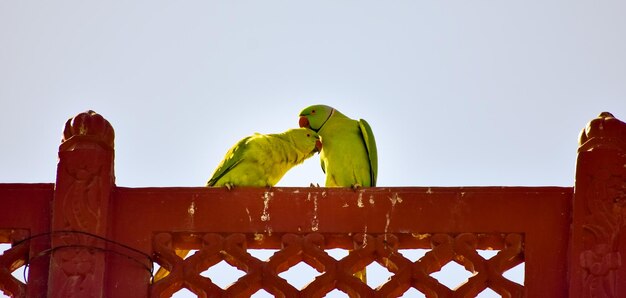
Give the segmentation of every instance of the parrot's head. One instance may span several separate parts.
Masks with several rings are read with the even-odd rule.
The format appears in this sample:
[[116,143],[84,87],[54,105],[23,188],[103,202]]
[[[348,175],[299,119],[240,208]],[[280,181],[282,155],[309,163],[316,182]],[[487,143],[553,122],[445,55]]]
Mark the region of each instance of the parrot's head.
[[317,132],[321,129],[326,122],[332,115],[335,111],[335,109],[329,106],[323,105],[314,105],[306,108],[301,111],[299,115],[299,126],[309,128]]
[[299,151],[311,156],[315,153],[319,153],[322,148],[322,144],[320,140],[320,136],[314,131],[310,129],[306,128],[290,129],[287,132],[291,141]]

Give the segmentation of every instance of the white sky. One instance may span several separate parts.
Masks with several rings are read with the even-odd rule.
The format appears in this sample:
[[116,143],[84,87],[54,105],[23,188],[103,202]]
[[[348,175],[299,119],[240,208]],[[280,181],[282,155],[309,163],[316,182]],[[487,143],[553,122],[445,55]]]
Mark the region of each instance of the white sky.
[[[379,186],[522,185],[573,185],[578,132],[594,117],[605,109],[626,120],[626,1],[610,1],[200,1],[28,1],[0,0],[0,136],[3,140],[0,152],[0,182],[54,182],[58,147],[65,120],[89,108],[101,113],[116,129],[116,177],[119,186],[203,186],[228,148],[241,138],[255,132],[273,133],[296,127],[300,109],[321,102],[335,107],[350,117],[366,119],[374,129],[379,151]],[[287,174],[279,186],[308,186],[311,181],[323,185],[324,180],[317,155]]]
[[[101,113],[116,129],[116,184],[123,186],[203,186],[228,148],[241,138],[254,132],[273,133],[297,126],[297,113],[309,104],[324,103],[335,107],[350,117],[366,119],[372,125],[379,146],[379,186],[498,185],[573,185],[577,135],[587,122],[606,109],[624,120],[626,111],[626,2],[620,1],[396,1],[384,4],[378,1],[126,1],[0,1],[0,135],[4,139],[0,159],[0,182],[54,182],[60,134],[66,119],[89,108]],[[285,176],[280,186],[307,186],[312,182],[324,184],[317,155]]]

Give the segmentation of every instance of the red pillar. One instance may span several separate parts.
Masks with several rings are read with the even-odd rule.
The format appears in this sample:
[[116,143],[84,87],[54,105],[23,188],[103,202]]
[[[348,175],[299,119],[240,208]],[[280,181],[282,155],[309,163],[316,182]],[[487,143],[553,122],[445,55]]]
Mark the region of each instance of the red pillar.
[[626,254],[626,176],[626,124],[613,117],[610,113],[604,112],[597,118],[592,120],[582,132],[580,138],[580,144],[577,162],[570,250],[569,273],[569,285],[570,297],[626,297],[626,266],[624,266]]
[[94,111],[88,111],[68,120],[65,127],[62,142],[59,149],[59,160],[56,184],[52,206],[51,240],[52,254],[50,259],[48,297],[104,297],[106,243],[100,237],[106,237],[109,200],[115,183],[114,170],[114,131],[108,121]]

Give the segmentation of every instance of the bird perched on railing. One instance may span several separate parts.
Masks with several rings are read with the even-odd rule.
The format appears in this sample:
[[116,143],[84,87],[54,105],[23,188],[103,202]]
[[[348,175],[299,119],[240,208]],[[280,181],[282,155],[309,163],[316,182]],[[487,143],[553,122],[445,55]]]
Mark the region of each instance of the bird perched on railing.
[[317,133],[307,128],[291,129],[279,134],[254,134],[239,141],[228,151],[208,181],[206,186],[224,186],[230,189],[235,186],[274,186],[283,177],[286,172],[321,150],[322,144]]
[[[346,116],[330,106],[322,105],[312,105],[300,111],[299,126],[306,127],[318,132],[324,142],[324,146],[320,153],[321,166],[326,175],[325,187],[351,187],[354,188],[376,186],[378,165],[377,150],[374,136],[370,126],[364,119],[354,120]],[[366,284],[366,269],[362,269],[354,275]]]
[[[315,132],[307,128],[296,128],[277,134],[256,134],[243,138],[230,148],[208,181],[206,186],[213,187],[224,186],[230,190],[235,186],[269,187],[273,186],[292,168],[321,150],[322,146],[319,135]],[[161,267],[154,276],[154,283],[170,273]],[[189,251],[176,249],[175,253],[181,258],[185,258]]]
[[376,186],[378,165],[377,150],[374,136],[370,126],[364,119],[354,120],[346,116],[330,106],[322,105],[314,105],[303,109],[300,113],[299,123],[300,127],[306,127],[315,131],[320,135],[324,145],[320,153],[321,166],[326,175],[325,187],[361,187]]

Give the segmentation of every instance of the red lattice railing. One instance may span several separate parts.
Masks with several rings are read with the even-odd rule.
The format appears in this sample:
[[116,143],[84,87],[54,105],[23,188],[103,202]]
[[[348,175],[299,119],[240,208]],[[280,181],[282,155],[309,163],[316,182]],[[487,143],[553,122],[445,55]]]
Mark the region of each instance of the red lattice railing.
[[[431,297],[459,296],[472,297],[486,288],[515,297],[523,292],[523,287],[502,277],[503,272],[525,261],[526,256],[543,259],[542,265],[554,267],[552,277],[542,271],[543,267],[526,264],[526,276],[537,275],[564,285],[568,226],[568,217],[559,213],[567,210],[572,190],[568,188],[501,188],[496,191],[492,188],[379,188],[355,192],[348,189],[277,188],[270,191],[254,189],[238,189],[230,192],[216,189],[119,189],[117,200],[120,219],[142,217],[132,210],[161,198],[161,203],[150,205],[145,214],[158,214],[169,211],[171,218],[154,220],[147,229],[137,226],[128,235],[151,235],[157,263],[173,271],[172,275],[154,284],[151,290],[153,297],[168,296],[183,286],[190,289],[200,296],[248,296],[261,288],[277,297],[319,297],[335,288],[355,297],[383,296],[394,297],[412,287]],[[475,273],[468,283],[453,291],[442,285],[429,274],[439,270],[449,262],[456,262]],[[199,274],[222,260],[247,273],[225,291]],[[301,261],[323,273],[300,292],[277,275]],[[353,275],[372,262],[377,262],[394,274],[388,282],[373,290]],[[245,253],[245,248],[264,248],[279,249],[268,262],[262,262]],[[414,262],[408,261],[398,249],[431,249],[424,257]],[[331,259],[324,251],[333,248],[349,249],[351,254],[340,260]],[[183,260],[175,255],[173,248],[199,249],[193,257]],[[487,261],[475,253],[478,248],[500,250],[498,255]],[[197,233],[181,232],[176,233],[155,231],[188,231],[193,226]],[[193,217],[212,219],[199,222],[189,214],[193,205]],[[548,225],[532,225],[529,218]],[[552,286],[558,294],[566,289]]]
[[[523,262],[523,238],[520,234],[496,235],[479,235],[467,233],[453,237],[447,234],[428,235],[416,242],[411,235],[405,235],[404,241],[392,234],[371,235],[357,234],[343,241],[356,243],[358,247],[346,257],[336,260],[324,251],[337,246],[328,244],[325,236],[316,232],[308,235],[286,234],[282,235],[281,248],[267,261],[262,261],[247,253],[248,244],[256,241],[253,235],[233,234],[226,237],[213,233],[197,235],[201,243],[200,249],[190,258],[183,260],[176,256],[171,249],[174,236],[170,233],[156,234],[154,246],[157,258],[175,272],[152,287],[152,295],[156,297],[172,295],[183,286],[191,289],[200,296],[213,297],[250,296],[261,289],[280,297],[321,297],[336,288],[353,297],[367,297],[371,296],[398,297],[413,287],[430,297],[449,297],[454,295],[464,297],[474,297],[488,287],[506,296],[519,297],[523,296],[523,286],[504,278],[502,273]],[[429,275],[440,270],[446,263],[455,261],[476,274],[468,282],[453,291]],[[224,260],[229,264],[247,273],[224,290],[199,274]],[[302,289],[297,289],[278,275],[301,261],[322,273]],[[394,274],[388,281],[374,290],[353,275],[372,262],[377,262]],[[412,248],[425,246],[433,248],[415,263],[406,258],[398,250],[402,247]],[[487,261],[475,251],[481,248],[499,249],[498,254]]]
[[[23,297],[168,297],[184,287],[200,297],[247,297],[259,291],[265,291],[277,297],[323,297],[332,291],[341,291],[352,297],[396,297],[418,291],[427,297],[473,297],[488,288],[504,297],[622,297],[625,293],[626,273],[621,261],[626,244],[621,232],[626,211],[626,125],[607,113],[590,122],[581,136],[575,187],[379,187],[354,190],[345,188],[237,188],[231,191],[221,188],[123,188],[114,184],[113,128],[99,115],[89,111],[67,121],[60,153],[56,184],[0,184],[0,242],[13,245],[0,256],[0,289],[9,296]],[[447,264],[458,264],[472,274],[465,283],[451,289],[434,276]],[[375,262],[391,273],[389,279],[376,287],[365,283],[354,275]],[[284,273],[293,270],[297,264],[304,264],[318,273],[306,285],[295,286],[284,278]],[[205,272],[223,263],[240,272],[240,277],[229,284],[220,284]],[[521,264],[525,267],[523,285],[503,277],[504,272]],[[250,253],[257,249],[271,249],[275,251],[268,260],[261,260]],[[153,280],[155,264],[171,272],[161,280]],[[28,266],[26,283],[14,276],[16,268]],[[175,254],[177,248],[196,252],[184,260]],[[345,257],[335,257],[329,252],[334,249],[346,250]],[[492,250],[496,254],[489,259],[479,254],[480,250]],[[424,250],[424,254],[412,259],[406,251]]]

